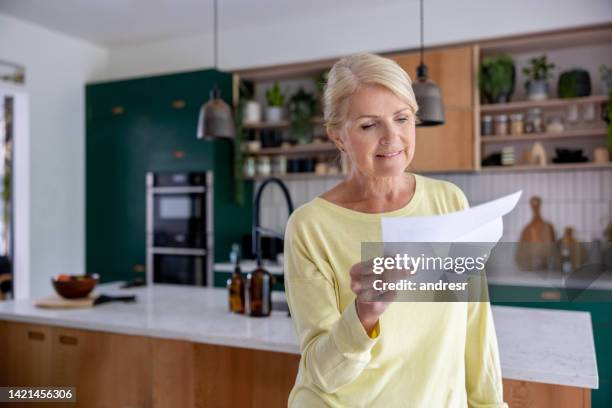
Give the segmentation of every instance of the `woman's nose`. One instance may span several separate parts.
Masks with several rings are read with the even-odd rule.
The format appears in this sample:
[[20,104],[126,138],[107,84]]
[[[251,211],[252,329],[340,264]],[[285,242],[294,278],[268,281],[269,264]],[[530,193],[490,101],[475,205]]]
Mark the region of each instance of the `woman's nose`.
[[392,126],[388,125],[387,124],[384,128],[383,133],[381,137],[380,142],[382,145],[388,145],[392,144],[395,140],[400,138],[400,136],[399,131]]

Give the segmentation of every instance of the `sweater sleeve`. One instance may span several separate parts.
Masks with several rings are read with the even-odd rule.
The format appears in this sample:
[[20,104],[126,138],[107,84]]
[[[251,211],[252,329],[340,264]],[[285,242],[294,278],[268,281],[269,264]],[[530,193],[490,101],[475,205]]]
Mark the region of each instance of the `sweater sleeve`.
[[371,350],[378,339],[379,328],[376,327],[374,338],[370,337],[362,325],[357,314],[354,300],[343,311],[339,310],[335,287],[331,274],[325,274],[316,266],[294,219],[289,221],[285,234],[284,265],[286,296],[298,338],[306,375],[310,377],[311,381],[324,392],[331,393],[357,378],[371,359]]
[[466,389],[468,397],[468,406],[476,408],[509,408],[503,401],[503,388],[497,341],[489,302],[469,302],[467,316],[467,330],[465,354],[466,376]]

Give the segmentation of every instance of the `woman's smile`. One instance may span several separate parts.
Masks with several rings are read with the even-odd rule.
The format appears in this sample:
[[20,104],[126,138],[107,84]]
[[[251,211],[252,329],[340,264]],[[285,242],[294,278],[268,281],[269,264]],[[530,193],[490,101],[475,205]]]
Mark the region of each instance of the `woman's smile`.
[[381,159],[390,159],[394,158],[399,157],[402,152],[406,149],[402,149],[400,150],[383,153],[378,153],[376,154],[376,158]]

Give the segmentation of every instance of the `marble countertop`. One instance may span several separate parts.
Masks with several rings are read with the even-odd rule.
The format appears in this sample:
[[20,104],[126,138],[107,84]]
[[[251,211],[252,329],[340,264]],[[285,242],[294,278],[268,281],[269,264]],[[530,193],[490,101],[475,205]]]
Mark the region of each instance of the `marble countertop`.
[[[30,299],[0,302],[0,320],[34,323],[57,326],[190,341],[203,343],[299,354],[299,349],[293,325],[286,312],[274,311],[269,318],[252,318],[227,312],[226,289],[159,284],[149,287],[119,289],[120,283],[101,284],[97,289],[97,293],[114,294],[137,294],[137,303],[109,303],[86,309],[61,310],[36,308]],[[598,377],[590,313],[580,312],[493,306],[493,311],[499,346],[503,378],[591,388],[598,388]],[[273,301],[282,300],[284,294],[275,292]]]

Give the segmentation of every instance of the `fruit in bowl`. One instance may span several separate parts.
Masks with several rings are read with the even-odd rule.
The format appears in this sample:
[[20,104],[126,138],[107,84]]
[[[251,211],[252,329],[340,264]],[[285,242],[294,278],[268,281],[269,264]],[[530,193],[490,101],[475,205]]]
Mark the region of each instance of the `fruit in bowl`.
[[99,279],[99,274],[75,275],[60,274],[52,277],[52,283],[55,290],[60,296],[69,299],[71,299],[87,297],[95,287]]

